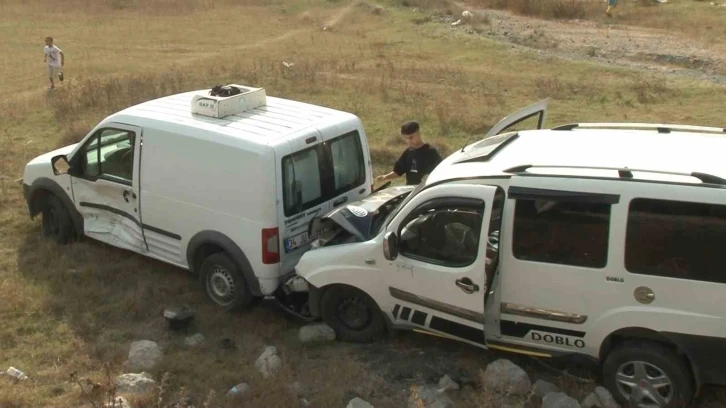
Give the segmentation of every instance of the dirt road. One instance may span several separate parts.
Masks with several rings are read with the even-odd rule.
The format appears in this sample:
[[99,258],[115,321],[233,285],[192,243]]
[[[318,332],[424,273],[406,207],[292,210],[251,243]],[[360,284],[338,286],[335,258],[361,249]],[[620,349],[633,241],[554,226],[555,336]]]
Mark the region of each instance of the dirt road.
[[[604,64],[639,68],[672,75],[683,76],[726,85],[726,43],[693,39],[676,32],[616,24],[616,19],[610,24],[581,20],[543,20],[515,15],[507,11],[493,10],[473,10],[478,20],[484,22],[474,26],[466,24],[450,26],[459,16],[447,16],[440,19],[453,29],[479,35],[498,41],[512,44],[515,49],[534,51],[543,56],[596,62]],[[466,4],[456,2],[457,6],[465,10]],[[723,13],[726,19],[726,10],[714,10]]]

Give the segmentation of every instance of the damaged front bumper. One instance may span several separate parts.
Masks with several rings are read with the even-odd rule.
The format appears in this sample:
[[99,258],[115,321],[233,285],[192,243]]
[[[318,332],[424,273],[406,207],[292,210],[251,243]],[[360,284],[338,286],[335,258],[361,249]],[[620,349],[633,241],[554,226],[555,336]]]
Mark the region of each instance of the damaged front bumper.
[[320,291],[303,278],[293,273],[285,278],[283,278],[283,283],[274,295],[265,297],[263,302],[274,309],[282,311],[299,319],[309,322],[316,321],[320,319],[319,307]]

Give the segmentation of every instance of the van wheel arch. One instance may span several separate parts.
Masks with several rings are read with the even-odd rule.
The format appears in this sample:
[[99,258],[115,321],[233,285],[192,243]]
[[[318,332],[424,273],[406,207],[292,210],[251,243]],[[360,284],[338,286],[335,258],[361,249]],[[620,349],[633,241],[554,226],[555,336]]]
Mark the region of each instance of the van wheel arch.
[[190,272],[194,275],[201,279],[200,268],[205,259],[216,253],[223,252],[229,255],[239,267],[243,274],[248,287],[253,296],[262,296],[262,294],[259,282],[247,257],[241,249],[228,237],[220,232],[207,230],[199,232],[192,237],[187,246],[186,256]]
[[694,381],[695,391],[695,395],[698,395],[701,387],[701,382],[698,369],[695,366],[692,359],[684,349],[671,339],[664,335],[654,330],[636,327],[621,328],[607,336],[602,342],[599,353],[599,360],[602,365],[610,353],[621,344],[636,341],[649,342],[656,343],[670,349],[678,355],[682,357],[691,374]]
[[84,233],[84,224],[82,215],[79,213],[71,199],[64,189],[53,180],[46,178],[39,178],[33,182],[28,191],[28,194],[26,199],[31,219],[38,215],[47,204],[50,197],[55,196],[63,203],[70,215],[75,229],[79,237]]
[[389,317],[381,308],[376,299],[363,289],[351,285],[340,283],[332,283],[325,286],[311,290],[309,299],[310,305],[310,310],[312,315],[321,319],[323,315],[322,304],[322,300],[327,292],[333,289],[352,289],[361,292],[370,298],[383,319],[385,323],[385,330],[387,335],[392,335],[394,330],[393,322],[391,321]]

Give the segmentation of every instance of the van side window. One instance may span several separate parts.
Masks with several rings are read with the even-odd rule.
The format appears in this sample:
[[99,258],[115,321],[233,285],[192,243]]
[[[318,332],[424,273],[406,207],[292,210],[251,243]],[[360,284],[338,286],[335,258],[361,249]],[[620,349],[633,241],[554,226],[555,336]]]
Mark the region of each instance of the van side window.
[[135,133],[130,131],[115,129],[104,129],[97,133],[88,143],[84,148],[85,154],[83,158],[82,168],[84,176],[95,178],[100,177],[108,178],[112,181],[120,181],[126,183],[131,182],[133,178],[134,146]]
[[625,247],[625,267],[631,273],[718,283],[726,283],[726,261],[721,255],[726,245],[726,206],[721,205],[638,198],[630,202]]
[[407,222],[400,232],[399,245],[400,253],[410,258],[430,263],[454,267],[463,267],[471,264],[477,259],[484,208],[484,204],[482,203],[478,206],[441,206],[427,209],[419,213]]
[[519,260],[597,268],[602,268],[607,264],[608,245],[611,205],[600,203],[518,199],[515,206],[514,228],[512,240],[513,254]]
[[319,204],[324,201],[321,184],[320,173],[320,160],[317,147],[312,148],[300,151],[284,158],[282,162],[283,176],[283,189],[284,211],[286,215],[290,216]]
[[330,148],[333,166],[335,195],[341,194],[355,187],[362,185],[365,181],[366,176],[365,171],[364,156],[362,150],[359,133],[354,131],[330,141]]

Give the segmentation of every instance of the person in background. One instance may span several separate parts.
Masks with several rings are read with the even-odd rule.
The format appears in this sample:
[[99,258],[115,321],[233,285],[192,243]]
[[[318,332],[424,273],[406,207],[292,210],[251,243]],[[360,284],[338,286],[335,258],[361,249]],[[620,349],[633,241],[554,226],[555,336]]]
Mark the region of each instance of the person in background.
[[45,37],[44,60],[47,64],[47,69],[51,86],[50,89],[55,88],[54,78],[57,76],[60,81],[63,81],[62,67],[64,66],[64,55],[61,49],[54,45],[52,37]]
[[607,0],[608,4],[608,6],[606,10],[606,14],[610,17],[612,17],[612,9],[614,9],[616,7],[617,3],[618,0]]
[[443,160],[436,149],[423,141],[420,134],[420,127],[418,123],[414,121],[408,121],[401,126],[401,133],[405,139],[408,147],[402,154],[394,166],[393,171],[387,174],[379,176],[375,178],[375,183],[384,182],[397,178],[406,174],[406,185],[416,185],[420,183],[424,177],[430,174],[438,164]]

